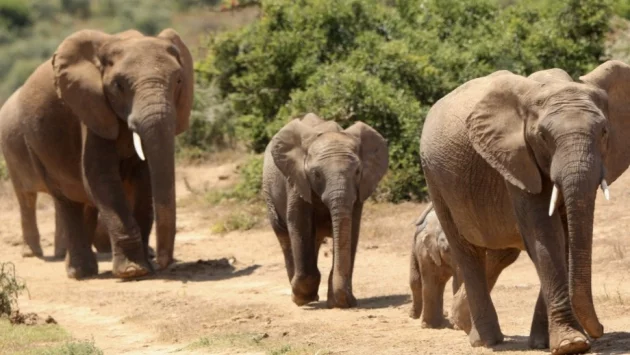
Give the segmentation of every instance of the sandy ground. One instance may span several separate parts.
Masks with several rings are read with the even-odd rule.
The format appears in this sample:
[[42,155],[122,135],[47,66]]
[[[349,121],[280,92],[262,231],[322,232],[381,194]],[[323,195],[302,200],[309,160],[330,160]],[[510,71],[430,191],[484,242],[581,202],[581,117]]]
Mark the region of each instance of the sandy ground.
[[[236,353],[379,354],[547,354],[527,349],[527,337],[538,290],[538,279],[532,264],[524,252],[515,264],[504,272],[492,295],[507,342],[493,349],[471,348],[463,331],[421,329],[420,322],[409,318],[408,256],[413,222],[425,206],[408,203],[399,205],[371,204],[366,207],[354,278],[354,290],[359,302],[358,308],[350,310],[329,310],[325,308],[326,282],[320,286],[320,302],[300,308],[291,303],[289,284],[277,240],[266,222],[253,230],[223,234],[212,233],[212,227],[236,208],[228,205],[213,206],[203,201],[204,190],[230,185],[235,180],[235,162],[178,169],[178,230],[176,246],[177,264],[149,279],[124,283],[111,277],[111,264],[107,255],[100,255],[100,277],[80,282],[66,278],[63,262],[21,257],[19,213],[10,188],[6,185],[0,192],[0,260],[15,262],[19,275],[26,279],[31,295],[21,297],[20,305],[23,311],[50,314],[77,338],[91,339],[107,354],[131,354],[198,353],[232,354]],[[594,296],[598,313],[607,334],[593,344],[593,354],[630,354],[630,241],[626,238],[630,227],[630,174],[611,185],[612,200],[608,202],[598,195],[596,215],[593,270]],[[54,212],[49,197],[42,196],[38,205],[39,224],[46,255],[53,255]],[[319,265],[325,280],[331,267],[331,242],[322,248]],[[255,206],[236,207],[242,211],[260,213]],[[451,291],[447,287],[445,309],[450,309]],[[227,257],[231,263],[212,262]]]

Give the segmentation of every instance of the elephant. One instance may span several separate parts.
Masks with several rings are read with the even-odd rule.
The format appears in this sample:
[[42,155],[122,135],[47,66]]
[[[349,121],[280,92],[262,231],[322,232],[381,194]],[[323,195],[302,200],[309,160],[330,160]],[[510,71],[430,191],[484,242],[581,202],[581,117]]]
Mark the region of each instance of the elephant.
[[526,250],[536,269],[541,284],[530,333],[529,345],[535,348],[550,348],[554,354],[585,352],[591,347],[588,337],[600,338],[604,330],[595,311],[591,288],[591,264],[594,203],[599,186],[609,198],[609,187],[627,168],[630,162],[630,146],[624,140],[630,133],[630,65],[613,60],[602,64],[576,82],[563,70],[556,68],[536,73],[527,78],[507,71],[501,71],[466,82],[433,105],[426,118],[421,135],[420,157],[430,197],[454,258],[461,269],[464,286],[469,300],[472,323],[469,339],[473,346],[491,346],[503,340],[496,312],[489,295],[484,266],[485,250],[512,248]]
[[[412,293],[412,305],[409,316],[414,319],[421,318],[421,327],[426,328],[441,328],[449,326],[469,332],[471,327],[470,314],[465,289],[461,285],[461,273],[452,257],[448,242],[433,208],[431,202],[415,223],[416,228],[413,238],[410,268],[410,286]],[[486,250],[486,272],[489,291],[494,287],[502,271],[516,260],[520,253],[520,249],[512,249]],[[453,303],[450,314],[450,323],[443,315],[443,296],[446,284],[452,276]]]
[[80,30],[64,39],[51,58],[40,65],[0,109],[0,140],[10,176],[19,202],[24,238],[31,249],[36,252],[39,239],[33,207],[37,191],[52,195],[56,216],[56,231],[67,236],[66,270],[68,277],[79,279],[96,275],[99,268],[91,246],[98,218],[109,234],[113,253],[113,275],[118,278],[136,278],[154,271],[147,257],[148,239],[155,218],[157,243],[156,260],[159,270],[173,262],[176,217],[175,196],[174,137],[188,128],[193,99],[194,81],[192,56],[185,44],[174,29],[166,29],[154,37],[132,30],[112,35],[96,30]]
[[352,277],[359,236],[363,204],[373,193],[387,171],[389,162],[387,142],[377,131],[365,123],[358,121],[344,130],[335,121],[325,121],[312,112],[301,118],[293,119],[275,134],[266,148],[263,165],[262,188],[270,222],[282,249],[287,272],[292,289],[292,300],[298,307],[320,299],[318,293],[320,278],[317,262],[319,247],[326,237],[333,237],[333,266],[329,276],[327,307],[332,308],[348,308],[357,306],[357,302],[352,290]]

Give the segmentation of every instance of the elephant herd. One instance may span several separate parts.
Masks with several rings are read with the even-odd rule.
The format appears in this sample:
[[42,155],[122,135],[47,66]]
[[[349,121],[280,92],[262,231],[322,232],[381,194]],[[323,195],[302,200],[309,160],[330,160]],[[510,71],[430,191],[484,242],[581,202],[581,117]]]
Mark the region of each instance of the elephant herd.
[[[591,289],[591,260],[594,204],[598,187],[609,197],[609,187],[630,165],[630,145],[623,141],[630,133],[630,66],[618,61],[607,61],[576,81],[561,69],[544,70],[525,77],[503,70],[465,83],[438,101],[427,114],[420,141],[420,158],[432,203],[418,220],[411,251],[410,286],[413,299],[411,317],[420,318],[423,326],[437,328],[445,325],[442,298],[446,282],[453,277],[454,302],[450,318],[454,326],[468,333],[472,346],[492,346],[504,340],[490,293],[502,270],[514,262],[524,249],[536,266],[541,286],[533,317],[529,342],[532,348],[549,348],[554,355],[588,351],[591,339],[601,337],[604,330],[595,312]],[[113,258],[113,276],[133,279],[154,271],[147,240],[155,221],[156,229],[155,265],[162,270],[173,262],[176,224],[174,138],[188,128],[194,89],[193,59],[177,32],[168,28],[155,37],[132,30],[112,35],[93,30],[81,30],[64,39],[50,59],[40,65],[0,109],[0,142],[19,205],[25,255],[42,256],[35,212],[37,193],[51,194],[55,208],[55,257],[65,257],[68,277],[79,279],[97,275],[98,267],[92,247],[96,235],[108,236]],[[325,237],[333,238],[333,264],[328,280],[327,304],[331,309],[357,306],[352,280],[364,202],[372,195],[389,166],[387,141],[375,129],[359,121],[345,129],[312,113],[289,122],[271,139],[264,156],[262,187],[270,224],[280,243],[292,292],[292,301],[300,306],[317,300],[321,277],[317,264],[319,248]]]

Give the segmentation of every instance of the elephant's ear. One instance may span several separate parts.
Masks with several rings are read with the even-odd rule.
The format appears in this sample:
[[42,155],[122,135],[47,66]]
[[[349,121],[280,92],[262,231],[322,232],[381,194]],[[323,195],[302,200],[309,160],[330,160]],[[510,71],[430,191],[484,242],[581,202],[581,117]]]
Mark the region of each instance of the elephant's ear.
[[436,224],[437,218],[433,213],[431,220],[427,220],[425,227],[420,233],[421,241],[429,256],[437,266],[441,266],[442,260],[440,252],[440,247],[438,243],[438,238],[441,232],[441,228]]
[[311,187],[305,169],[305,161],[308,144],[310,144],[311,139],[315,136],[316,132],[308,126],[301,123],[299,119],[294,119],[280,130],[271,140],[271,153],[275,164],[292,186],[305,201],[311,203]]
[[116,115],[110,106],[104,94],[100,68],[101,64],[98,58],[98,49],[113,36],[100,31],[90,30],[83,30],[75,33],[65,39],[59,46],[53,56],[52,63],[55,76],[55,86],[59,96],[82,121],[89,129],[101,137],[107,139],[117,139],[119,131],[119,123]]
[[513,74],[511,75],[502,75],[492,79],[481,99],[475,106],[466,120],[470,140],[475,150],[482,156],[485,161],[502,175],[507,181],[523,190],[536,194],[541,192],[542,187],[541,176],[534,158],[530,152],[525,139],[525,128],[527,119],[532,113],[529,106],[525,102],[531,91],[540,88],[543,84]]
[[193,60],[189,50],[175,30],[169,28],[162,31],[158,36],[158,37],[166,39],[170,41],[176,46],[179,51],[179,55],[180,63],[184,72],[181,90],[177,99],[177,113],[176,134],[179,134],[187,130],[189,126],[189,120],[193,104],[194,94],[194,73]]
[[362,122],[358,121],[344,131],[360,140],[360,154],[362,165],[362,171],[361,180],[359,188],[359,197],[362,202],[366,200],[375,191],[378,184],[388,170],[389,156],[387,142],[376,130]]
[[302,123],[308,126],[313,128],[319,135],[326,132],[340,132],[344,130],[339,124],[332,120],[325,120],[313,113],[307,113],[301,120]]
[[579,79],[583,82],[601,89],[607,93],[608,99],[608,117],[611,127],[607,152],[606,163],[606,178],[607,182],[611,183],[617,179],[628,167],[630,163],[630,144],[628,144],[628,138],[630,135],[630,66],[620,61],[612,60],[602,64],[592,71]]

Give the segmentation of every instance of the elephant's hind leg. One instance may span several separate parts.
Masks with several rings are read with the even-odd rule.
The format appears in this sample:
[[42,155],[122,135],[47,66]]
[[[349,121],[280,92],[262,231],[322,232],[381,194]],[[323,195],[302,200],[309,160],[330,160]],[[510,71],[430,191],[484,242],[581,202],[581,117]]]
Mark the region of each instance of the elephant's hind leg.
[[66,232],[65,226],[61,220],[60,215],[56,210],[55,213],[55,223],[54,246],[54,255],[55,259],[60,259],[65,257],[67,251],[68,241],[67,230]]
[[40,236],[37,225],[36,212],[37,192],[29,192],[16,189],[16,194],[20,208],[21,220],[21,225],[23,236],[23,241],[22,256],[26,257],[30,257],[34,256],[38,257],[42,257],[43,253],[40,242]]
[[434,197],[434,207],[451,248],[453,257],[461,271],[471,314],[471,329],[469,333],[470,342],[472,346],[491,346],[502,342],[504,338],[499,325],[498,317],[490,296],[486,272],[486,252],[484,248],[477,247],[468,242],[459,232],[449,210],[442,201]]
[[[409,282],[412,295],[412,306],[409,314],[412,319],[417,319],[421,316],[422,312],[423,299],[422,294],[422,280],[420,272],[419,263],[414,249],[412,253],[410,260],[410,278]],[[414,247],[415,250],[415,244]]]
[[59,217],[59,222],[63,225],[68,237],[68,251],[66,255],[66,269],[68,277],[76,279],[80,279],[98,275],[98,266],[95,255],[91,248],[92,238],[87,234],[91,231],[86,230],[84,215],[84,205],[64,198],[55,196],[54,199],[56,212]]

